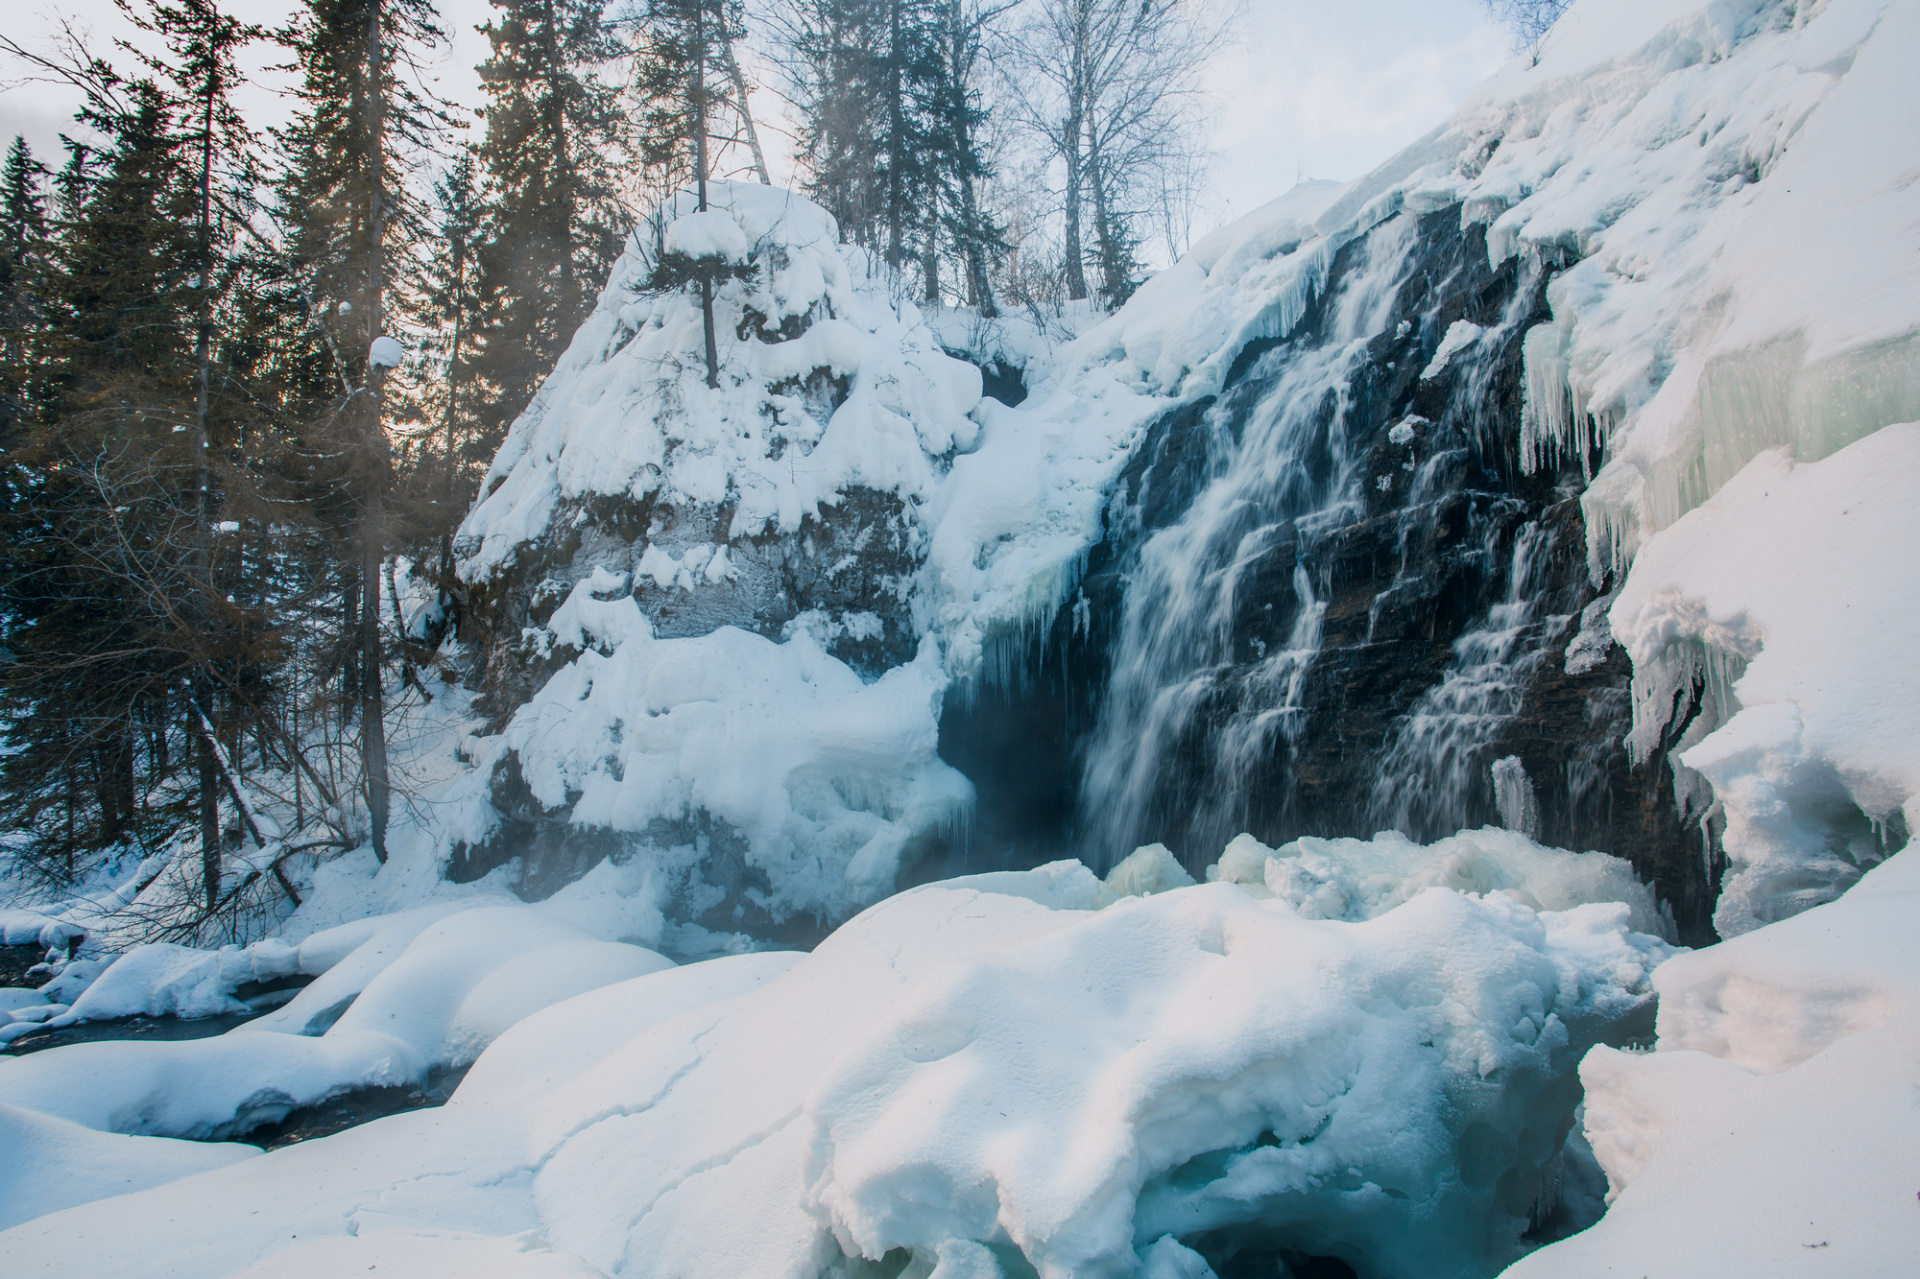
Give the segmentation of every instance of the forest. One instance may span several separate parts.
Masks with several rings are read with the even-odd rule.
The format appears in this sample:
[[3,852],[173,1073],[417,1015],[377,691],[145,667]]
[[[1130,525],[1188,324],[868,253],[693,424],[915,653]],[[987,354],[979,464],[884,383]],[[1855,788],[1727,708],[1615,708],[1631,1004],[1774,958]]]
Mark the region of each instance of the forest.
[[[1202,179],[1200,75],[1233,26],[1231,9],[1194,0],[771,0],[749,8],[738,0],[501,0],[486,27],[485,106],[471,114],[435,96],[421,70],[448,34],[429,0],[316,0],[278,30],[245,24],[209,0],[119,0],[151,44],[95,48],[73,30],[44,50],[2,38],[14,73],[82,90],[86,104],[62,157],[39,157],[15,137],[0,182],[0,465],[0,647],[0,823],[25,879],[57,890],[111,849],[151,853],[185,830],[199,843],[198,909],[155,924],[161,935],[195,937],[261,894],[298,895],[279,864],[222,870],[226,852],[272,844],[278,858],[384,843],[395,786],[385,744],[389,718],[459,679],[440,642],[459,633],[466,590],[453,572],[455,531],[502,440],[586,315],[629,236],[659,238],[665,197],[718,180],[771,181],[753,94],[774,92],[796,118],[800,184],[911,301],[1035,317],[1112,310],[1191,236]],[[239,55],[266,44],[298,71],[297,114],[291,126],[263,131],[246,117]],[[713,362],[712,290],[726,263],[668,252],[644,287],[702,292]],[[295,829],[264,831],[247,786],[293,814]]]

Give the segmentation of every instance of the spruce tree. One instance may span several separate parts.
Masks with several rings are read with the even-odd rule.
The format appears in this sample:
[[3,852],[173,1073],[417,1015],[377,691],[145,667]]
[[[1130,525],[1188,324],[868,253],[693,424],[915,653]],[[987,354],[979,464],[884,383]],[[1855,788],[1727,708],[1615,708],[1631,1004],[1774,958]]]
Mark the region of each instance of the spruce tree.
[[43,270],[48,231],[44,183],[48,170],[32,154],[23,137],[16,136],[0,173],[0,448],[12,438],[16,426],[28,414],[36,365],[34,351],[42,313]]
[[979,202],[980,186],[990,174],[979,139],[986,119],[975,82],[986,25],[1005,11],[1005,6],[983,7],[972,0],[794,0],[784,32],[790,74],[804,121],[802,140],[808,194],[835,215],[847,240],[867,247],[898,273],[913,261],[920,265],[923,296],[937,304],[943,292],[941,262],[950,257],[958,264],[963,295],[989,315],[995,311],[987,272],[1001,237]]
[[492,56],[478,68],[487,95],[486,134],[477,151],[487,185],[487,234],[479,246],[477,291],[486,312],[474,340],[482,444],[491,449],[526,404],[592,306],[600,282],[619,251],[628,220],[616,197],[613,169],[623,125],[615,86],[597,80],[593,71],[623,55],[622,46],[602,21],[600,0],[495,0],[496,18],[482,29],[491,42]]
[[[236,52],[265,33],[219,10],[212,0],[183,0],[173,5],[151,0],[147,14],[132,13],[139,27],[162,38],[166,57],[143,56],[149,69],[171,81],[192,185],[190,286],[194,300],[194,407],[189,446],[192,456],[192,532],[187,573],[195,591],[188,602],[188,623],[205,636],[217,613],[211,542],[215,510],[209,454],[213,389],[215,314],[221,294],[222,266],[220,213],[215,204],[215,183],[223,166],[249,158],[254,141],[233,102],[233,91],[243,80],[234,60]],[[218,900],[220,883],[219,777],[212,729],[219,719],[213,675],[203,661],[196,664],[190,697],[188,737],[195,743],[204,884],[210,909]]]
[[386,380],[391,368],[375,356],[387,347],[391,291],[422,228],[418,210],[407,201],[401,153],[429,145],[445,116],[408,80],[418,54],[443,38],[428,0],[309,0],[306,10],[285,35],[303,72],[301,115],[285,137],[289,176],[280,196],[290,271],[308,309],[318,344],[311,367],[338,388],[313,385],[314,451],[335,461],[332,475],[315,468],[316,499],[344,542],[340,594],[352,694],[357,707],[363,791],[374,853],[384,862],[391,789],[386,756],[381,581],[389,534],[386,500],[392,472],[386,420]]
[[[632,79],[641,107],[635,135],[640,156],[663,194],[690,180],[695,190],[697,211],[707,211],[715,125],[731,102],[727,72],[731,43],[744,35],[739,0],[647,0],[642,13]],[[733,264],[662,257],[651,284],[659,289],[694,283],[701,298],[708,386],[717,388],[719,361],[713,309],[713,288],[718,279],[734,272]]]

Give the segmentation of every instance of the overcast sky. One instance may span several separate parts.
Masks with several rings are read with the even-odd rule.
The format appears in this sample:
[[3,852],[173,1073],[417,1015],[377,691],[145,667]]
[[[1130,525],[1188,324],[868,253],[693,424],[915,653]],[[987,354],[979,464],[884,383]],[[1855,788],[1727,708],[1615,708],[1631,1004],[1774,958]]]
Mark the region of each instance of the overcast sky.
[[[1445,118],[1462,98],[1509,56],[1508,36],[1489,21],[1480,0],[1247,0],[1239,38],[1208,76],[1215,106],[1211,145],[1216,155],[1210,223],[1250,211],[1305,178],[1349,179],[1359,176]],[[36,153],[52,165],[61,158],[58,133],[75,130],[70,118],[78,96],[44,84],[21,82],[18,67],[0,66],[0,139],[24,133]],[[6,6],[5,34],[32,48],[52,39],[61,14],[103,48],[132,32],[109,0],[0,0]],[[481,100],[473,66],[486,56],[487,42],[473,30],[493,12],[487,0],[440,0],[441,14],[454,39],[433,69],[442,95],[469,106]],[[278,91],[287,78],[268,69],[274,52],[260,48],[250,60],[259,84],[244,105],[257,124],[282,124],[292,110]],[[296,8],[295,0],[229,0],[224,7],[250,21],[277,25]]]

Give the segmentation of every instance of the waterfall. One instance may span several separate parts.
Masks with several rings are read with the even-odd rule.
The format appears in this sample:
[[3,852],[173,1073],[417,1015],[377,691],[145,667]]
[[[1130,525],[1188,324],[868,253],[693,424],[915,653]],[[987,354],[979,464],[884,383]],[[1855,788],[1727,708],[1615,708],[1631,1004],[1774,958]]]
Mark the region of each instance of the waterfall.
[[[1544,555],[1550,540],[1539,523],[1530,521],[1514,536],[1504,597],[1473,627],[1454,641],[1453,660],[1443,676],[1396,725],[1380,763],[1369,808],[1379,828],[1395,828],[1419,838],[1431,838],[1473,824],[1499,780],[1489,772],[1488,748],[1519,711],[1534,673],[1572,619],[1564,615],[1542,614],[1541,603],[1551,592]],[[1504,784],[1510,789],[1526,779],[1524,769],[1513,779],[1511,767]]]
[[[1419,222],[1404,214],[1373,230],[1329,299],[1325,340],[1309,348],[1283,347],[1260,358],[1249,379],[1265,384],[1251,404],[1230,395],[1214,405],[1197,428],[1207,432],[1204,481],[1178,521],[1144,538],[1124,576],[1125,598],[1111,656],[1111,675],[1084,753],[1078,825],[1087,858],[1103,865],[1124,854],[1167,818],[1169,793],[1182,809],[1203,812],[1208,836],[1226,838],[1243,822],[1256,768],[1297,739],[1304,723],[1306,678],[1318,653],[1329,585],[1299,550],[1318,532],[1352,522],[1366,511],[1367,451],[1358,447],[1350,417],[1353,375],[1389,322],[1417,242]],[[1263,597],[1269,640],[1235,623],[1250,599]],[[1270,576],[1276,558],[1294,560],[1285,591]]]

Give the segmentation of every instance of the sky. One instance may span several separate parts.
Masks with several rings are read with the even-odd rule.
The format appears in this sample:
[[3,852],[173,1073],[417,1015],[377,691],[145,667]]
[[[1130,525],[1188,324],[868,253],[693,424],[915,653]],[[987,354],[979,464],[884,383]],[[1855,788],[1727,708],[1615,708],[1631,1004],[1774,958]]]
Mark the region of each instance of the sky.
[[[1196,232],[1251,211],[1306,178],[1348,180],[1362,175],[1446,118],[1469,91],[1510,56],[1509,36],[1489,19],[1480,0],[1245,0],[1234,40],[1205,77],[1211,93],[1212,190]],[[57,135],[75,130],[71,117],[78,95],[44,83],[22,82],[22,68],[0,61],[0,140],[23,133],[38,156],[55,165],[62,155]],[[62,15],[98,48],[136,34],[108,0],[6,0],[5,35],[33,49],[55,38]],[[487,41],[473,29],[493,12],[488,0],[438,0],[451,41],[428,68],[440,95],[465,106],[482,101],[474,66],[487,55]],[[242,106],[259,125],[283,124],[291,114],[286,73],[273,71],[274,50],[254,49],[246,67],[257,79]],[[230,0],[223,6],[246,20],[272,25],[286,21],[297,0]],[[771,93],[754,95],[769,152],[784,152],[777,99]],[[768,156],[777,180],[792,167],[782,154]]]

